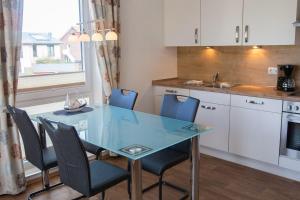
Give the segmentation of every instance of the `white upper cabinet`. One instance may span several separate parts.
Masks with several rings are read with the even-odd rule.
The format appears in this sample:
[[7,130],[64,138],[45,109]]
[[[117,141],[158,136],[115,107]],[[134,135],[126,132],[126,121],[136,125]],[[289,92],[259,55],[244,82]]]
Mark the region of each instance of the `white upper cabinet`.
[[300,0],[164,0],[164,40],[166,46],[219,46],[262,45],[296,45],[300,40],[299,27],[297,31],[293,24],[300,16],[298,2]]
[[297,18],[297,0],[244,0],[244,12],[243,25],[244,37],[243,41],[244,45],[291,45],[295,44],[296,29],[293,25]]
[[243,40],[242,36],[243,26],[242,22],[243,12],[243,0],[201,0],[201,46],[226,46],[241,45]]
[[164,38],[165,46],[200,46],[200,0],[164,0]]

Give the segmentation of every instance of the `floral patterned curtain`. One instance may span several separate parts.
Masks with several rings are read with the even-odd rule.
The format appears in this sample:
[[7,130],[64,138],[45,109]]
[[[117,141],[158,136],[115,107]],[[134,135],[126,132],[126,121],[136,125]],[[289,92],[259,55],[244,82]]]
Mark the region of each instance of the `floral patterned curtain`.
[[[111,94],[111,89],[118,87],[119,75],[119,41],[104,41],[95,43],[96,47],[97,55],[98,67],[99,67],[102,79],[104,93],[107,99]],[[90,11],[92,20],[102,20],[95,23],[95,30],[112,29],[119,34],[119,16],[120,0],[90,0]]]
[[15,125],[7,114],[6,109],[7,104],[14,105],[16,96],[18,71],[21,45],[22,26],[23,6],[23,0],[0,0],[0,194],[17,194],[21,192],[25,189],[25,178],[18,131]]

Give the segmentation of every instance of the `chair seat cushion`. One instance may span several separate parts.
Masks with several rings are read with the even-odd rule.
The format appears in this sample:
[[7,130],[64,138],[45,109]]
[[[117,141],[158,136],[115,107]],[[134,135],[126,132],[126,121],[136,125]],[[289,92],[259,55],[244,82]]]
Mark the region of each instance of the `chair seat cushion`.
[[47,148],[46,148],[42,150],[44,162],[43,165],[44,163],[45,169],[43,170],[46,170],[57,166],[57,160],[55,152],[54,147],[49,147]]
[[158,152],[142,158],[142,165],[143,169],[158,176],[162,175],[163,172],[168,169],[188,159],[189,157],[187,153],[185,153],[173,150],[169,148],[165,149]]
[[84,147],[86,151],[93,154],[97,156],[98,155],[104,150],[106,150],[98,146],[83,140],[81,140]]
[[108,163],[102,161],[96,160],[95,160],[90,163],[91,189],[92,195],[93,195],[105,190],[110,187],[120,182],[129,178],[129,174],[128,171]]

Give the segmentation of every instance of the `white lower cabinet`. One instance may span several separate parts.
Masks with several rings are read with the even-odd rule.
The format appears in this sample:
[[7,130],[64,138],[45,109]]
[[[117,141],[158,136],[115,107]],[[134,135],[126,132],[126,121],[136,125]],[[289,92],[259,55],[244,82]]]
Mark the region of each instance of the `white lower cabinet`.
[[195,123],[204,124],[210,126],[214,129],[207,134],[201,135],[200,141],[200,145],[208,147],[219,150],[228,152],[229,123],[230,107],[230,95],[228,94],[210,92],[191,90],[190,93],[191,96],[200,100],[200,105],[196,116]]
[[[231,99],[232,101],[230,116],[229,152],[231,153],[261,161],[273,164],[278,165],[279,155],[281,120],[281,108],[275,108],[276,112],[264,111],[264,107],[281,106],[283,101],[258,98],[254,101],[252,97],[232,95]],[[244,103],[245,103],[244,107],[240,107]]]
[[207,125],[213,127],[213,130],[207,134],[206,135],[202,135],[200,139],[200,145],[208,147],[219,150],[228,152],[228,148],[229,126],[229,121],[230,107],[228,106],[208,103],[202,102],[199,107],[195,122],[198,123]]
[[154,89],[155,113],[159,115],[163,94],[175,94],[194,97],[200,100],[199,108],[196,116],[195,123],[205,124],[214,128],[208,133],[200,136],[200,145],[206,147],[230,153],[252,159],[276,165],[279,165],[279,153],[282,107],[282,101],[278,100],[254,97],[249,96],[233,95],[229,94],[177,88],[155,86]]

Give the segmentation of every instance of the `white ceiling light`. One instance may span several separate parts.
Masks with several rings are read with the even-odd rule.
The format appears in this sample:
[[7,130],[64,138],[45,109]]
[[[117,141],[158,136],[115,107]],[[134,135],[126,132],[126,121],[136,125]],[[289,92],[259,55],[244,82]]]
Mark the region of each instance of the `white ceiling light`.
[[85,32],[83,32],[79,37],[79,41],[82,42],[89,42],[90,40],[90,36]]
[[74,33],[72,33],[68,38],[68,42],[72,43],[77,42],[79,42],[78,36]]
[[118,40],[118,36],[116,32],[110,30],[110,31],[106,33],[105,39],[108,41],[113,41]]
[[104,40],[103,35],[101,33],[97,32],[93,34],[92,37],[92,41],[99,41],[100,42]]

